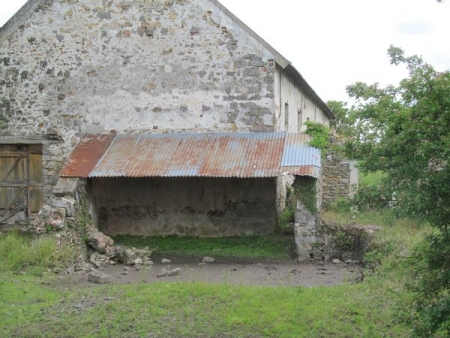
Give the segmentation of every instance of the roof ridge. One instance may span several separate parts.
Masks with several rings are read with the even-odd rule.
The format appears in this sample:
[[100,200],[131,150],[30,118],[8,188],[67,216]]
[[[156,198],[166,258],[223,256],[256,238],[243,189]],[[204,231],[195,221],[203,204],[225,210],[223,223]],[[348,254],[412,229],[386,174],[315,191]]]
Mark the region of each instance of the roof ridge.
[[1,28],[0,26],[0,41],[7,37],[9,32],[17,30],[23,22],[27,20],[35,11],[38,8],[43,4],[47,2],[53,3],[53,0],[28,0]]

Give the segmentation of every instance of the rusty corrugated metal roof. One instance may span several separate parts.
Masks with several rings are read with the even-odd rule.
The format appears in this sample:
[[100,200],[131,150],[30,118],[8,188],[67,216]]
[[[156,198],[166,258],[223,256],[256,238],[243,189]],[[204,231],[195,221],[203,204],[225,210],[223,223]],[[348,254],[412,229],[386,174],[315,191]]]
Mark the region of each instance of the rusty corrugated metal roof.
[[236,177],[240,178],[263,177],[276,177],[286,172],[296,175],[319,177],[320,171],[320,151],[304,144],[310,140],[309,136],[302,134],[287,134],[283,132],[274,133],[199,133],[118,135],[114,137],[110,135],[88,135],[74,150],[60,176],[69,177]]
[[181,134],[152,134],[130,135],[118,135],[105,154],[88,177],[239,177],[243,178],[256,177],[278,177],[285,139],[284,133],[183,133]]
[[80,141],[71,154],[61,171],[60,176],[63,177],[82,177],[86,178],[96,165],[110,145],[115,136],[111,134],[97,134],[95,135],[87,135]]

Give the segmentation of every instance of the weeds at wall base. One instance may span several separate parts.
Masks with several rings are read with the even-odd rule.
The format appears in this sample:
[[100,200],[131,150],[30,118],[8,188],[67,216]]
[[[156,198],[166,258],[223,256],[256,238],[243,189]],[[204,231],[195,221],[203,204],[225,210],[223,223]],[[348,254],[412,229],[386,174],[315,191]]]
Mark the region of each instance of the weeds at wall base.
[[30,234],[22,234],[17,231],[12,231],[5,234],[0,234],[0,255],[2,258],[0,261],[0,269],[4,271],[14,272],[25,271],[34,275],[41,275],[46,271],[53,268],[66,265],[69,261],[73,259],[73,253],[69,247],[58,248],[56,238],[52,235],[44,235],[34,236]]

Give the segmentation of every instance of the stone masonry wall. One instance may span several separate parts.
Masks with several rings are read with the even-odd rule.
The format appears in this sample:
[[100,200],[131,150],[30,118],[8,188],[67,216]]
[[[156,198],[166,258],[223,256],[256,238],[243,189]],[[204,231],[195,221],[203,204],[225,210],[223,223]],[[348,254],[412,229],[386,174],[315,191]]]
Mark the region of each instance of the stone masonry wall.
[[209,0],[37,0],[29,18],[20,23],[17,30],[5,28],[0,31],[0,114],[7,119],[7,128],[0,132],[0,138],[15,137],[39,139],[60,138],[62,142],[43,144],[43,161],[46,204],[55,204],[52,188],[57,182],[60,169],[73,148],[85,133],[120,132],[135,133],[153,131],[159,133],[190,131],[252,131],[259,132],[274,131],[274,81],[275,63],[271,54]]
[[247,178],[243,179],[229,178],[114,178],[92,179],[92,187],[95,197],[95,204],[98,209],[98,227],[107,234],[112,235],[124,234],[138,236],[187,236],[210,237],[260,235],[274,232],[276,227],[275,188],[275,180],[268,178]]
[[330,141],[332,150],[327,154],[326,158],[322,160],[322,205],[326,206],[334,202],[339,198],[349,198],[352,191],[352,170],[356,170],[350,160],[344,158],[339,152],[340,151],[333,150],[333,147],[341,144],[336,135],[330,135]]

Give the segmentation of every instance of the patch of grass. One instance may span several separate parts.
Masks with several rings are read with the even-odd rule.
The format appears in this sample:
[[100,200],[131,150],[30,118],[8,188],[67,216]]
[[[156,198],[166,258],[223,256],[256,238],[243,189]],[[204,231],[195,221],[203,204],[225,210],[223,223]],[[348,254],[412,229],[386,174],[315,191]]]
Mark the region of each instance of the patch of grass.
[[274,234],[263,236],[239,237],[209,238],[183,237],[146,237],[124,236],[117,236],[113,237],[116,244],[121,244],[138,248],[148,247],[152,250],[154,254],[161,255],[184,256],[201,257],[205,256],[239,258],[270,258],[281,259],[290,257],[294,240],[292,236],[286,236]]
[[[346,211],[340,211],[336,208],[329,208],[322,211],[321,216],[323,219],[341,224],[355,223],[363,225],[376,225],[385,227],[391,226],[395,226],[399,222],[404,222],[404,220],[399,219],[391,210],[373,211],[358,212]],[[409,220],[408,221],[414,224],[418,224]]]
[[42,275],[46,270],[66,263],[73,255],[69,248],[58,249],[55,237],[51,235],[41,236],[36,238],[29,234],[21,234],[14,231],[4,234],[0,234],[0,270],[5,271],[14,271],[25,270],[36,275]]
[[95,337],[217,337],[225,335],[235,337],[409,337],[409,328],[395,322],[392,303],[398,298],[396,289],[388,281],[385,285],[374,279],[362,284],[346,285],[331,288],[323,287],[312,288],[296,287],[285,288],[261,287],[246,287],[192,283],[165,283],[130,285],[111,285],[73,289],[64,289],[40,284],[38,279],[16,279],[9,277],[0,284],[0,326],[4,336]]

